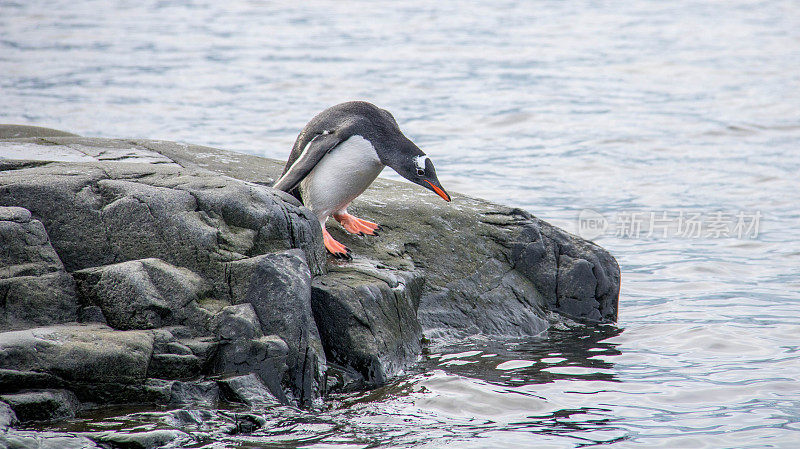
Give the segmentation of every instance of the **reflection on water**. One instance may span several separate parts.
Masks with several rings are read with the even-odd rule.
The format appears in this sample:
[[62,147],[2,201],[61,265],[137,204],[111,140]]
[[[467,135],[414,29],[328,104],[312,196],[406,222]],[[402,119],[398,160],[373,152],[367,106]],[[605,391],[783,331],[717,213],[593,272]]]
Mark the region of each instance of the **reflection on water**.
[[596,239],[618,258],[623,273],[619,329],[554,328],[546,337],[527,341],[471,341],[455,347],[433,349],[418,371],[381,390],[333,400],[328,408],[313,414],[280,408],[249,419],[240,410],[128,411],[58,425],[87,430],[173,428],[187,431],[186,444],[291,447],[455,446],[460,447],[574,447],[604,444],[620,447],[795,447],[800,439],[800,221],[797,196],[800,165],[800,7],[788,0],[572,2],[543,1],[459,2],[370,2],[152,1],[0,2],[0,122],[51,126],[90,136],[163,138],[285,158],[298,131],[318,110],[342,100],[368,99],[392,111],[407,134],[437,160],[437,173],[447,188],[523,208],[573,232],[580,212],[588,209],[610,220],[626,212],[722,214],[761,213],[758,238],[666,235],[626,235],[610,228]]

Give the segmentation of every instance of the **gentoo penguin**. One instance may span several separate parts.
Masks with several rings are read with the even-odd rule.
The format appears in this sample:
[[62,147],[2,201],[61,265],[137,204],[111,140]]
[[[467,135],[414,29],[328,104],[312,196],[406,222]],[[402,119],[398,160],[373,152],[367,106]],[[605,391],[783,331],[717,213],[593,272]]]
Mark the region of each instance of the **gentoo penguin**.
[[324,244],[327,250],[336,257],[349,258],[350,249],[331,237],[324,225],[331,214],[349,233],[375,235],[380,225],[347,214],[347,206],[370,185],[385,166],[389,166],[402,176],[411,181],[433,191],[446,201],[450,201],[450,197],[439,183],[432,161],[414,143],[404,136],[393,116],[387,111],[367,102],[353,101],[332,106],[314,117],[300,133],[294,145],[282,176],[272,187],[293,194],[317,216],[322,227]]

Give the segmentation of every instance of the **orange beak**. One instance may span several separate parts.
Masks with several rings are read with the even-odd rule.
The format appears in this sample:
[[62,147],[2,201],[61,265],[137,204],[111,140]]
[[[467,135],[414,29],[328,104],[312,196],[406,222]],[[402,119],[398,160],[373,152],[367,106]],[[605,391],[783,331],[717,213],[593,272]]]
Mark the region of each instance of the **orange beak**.
[[435,193],[436,193],[446,201],[449,202],[451,201],[451,197],[441,188],[433,184],[429,181],[425,180],[431,187]]

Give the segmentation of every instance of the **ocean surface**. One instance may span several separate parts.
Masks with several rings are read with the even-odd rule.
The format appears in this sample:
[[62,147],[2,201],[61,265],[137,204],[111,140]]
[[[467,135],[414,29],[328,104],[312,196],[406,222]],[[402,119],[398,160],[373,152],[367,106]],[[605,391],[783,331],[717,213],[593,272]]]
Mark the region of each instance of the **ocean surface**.
[[285,159],[298,132],[313,115],[330,105],[352,99],[369,100],[393,112],[404,132],[432,157],[445,188],[526,209],[541,218],[595,240],[616,255],[622,270],[619,323],[608,327],[561,326],[539,337],[520,341],[474,340],[455,347],[434,348],[418,370],[380,390],[337,399],[315,414],[280,409],[264,417],[268,425],[251,433],[221,433],[227,415],[196,411],[121,411],[53,427],[82,430],[179,428],[198,438],[194,447],[347,447],[567,448],[595,446],[665,448],[800,448],[800,5],[795,1],[408,1],[298,2],[224,1],[0,1],[0,122],[54,127],[87,136],[156,138],[201,144]]

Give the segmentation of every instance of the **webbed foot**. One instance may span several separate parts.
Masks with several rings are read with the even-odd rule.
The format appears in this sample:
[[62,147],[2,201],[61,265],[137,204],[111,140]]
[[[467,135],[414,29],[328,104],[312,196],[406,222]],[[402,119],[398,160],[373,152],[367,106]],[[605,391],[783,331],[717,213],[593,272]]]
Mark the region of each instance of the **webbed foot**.
[[358,218],[345,212],[338,214],[334,214],[333,216],[344,228],[347,231],[354,234],[379,236],[376,231],[380,230],[380,226],[378,224]]

